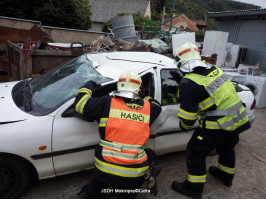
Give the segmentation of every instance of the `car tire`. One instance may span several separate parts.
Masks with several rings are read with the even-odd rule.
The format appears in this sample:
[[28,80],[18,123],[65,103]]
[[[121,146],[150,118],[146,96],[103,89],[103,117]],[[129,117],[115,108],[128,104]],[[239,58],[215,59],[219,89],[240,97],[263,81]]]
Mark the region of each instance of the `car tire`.
[[0,155],[0,198],[5,199],[11,198],[12,199],[19,198],[28,186],[30,182],[31,178],[31,168],[29,164],[21,158],[15,157],[16,156],[4,155]]

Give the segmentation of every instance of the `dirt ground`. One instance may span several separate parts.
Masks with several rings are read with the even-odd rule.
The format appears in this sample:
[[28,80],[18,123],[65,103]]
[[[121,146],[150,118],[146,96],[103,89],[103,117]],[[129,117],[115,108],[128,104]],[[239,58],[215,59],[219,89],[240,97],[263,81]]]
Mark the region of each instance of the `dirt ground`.
[[[207,181],[205,185],[203,196],[204,199],[266,199],[266,108],[261,109],[256,109],[255,112],[256,119],[252,126],[252,128],[240,135],[240,139],[236,149],[236,156],[237,160],[236,165],[236,172],[233,186],[227,187],[214,178],[207,172]],[[93,177],[93,170],[71,174],[47,180],[38,181],[32,184],[28,190],[21,198],[28,199],[75,199],[82,186]],[[186,176],[185,152],[179,152],[161,156],[158,159],[163,166],[163,168],[157,179],[158,181],[158,195],[156,196],[146,193],[138,194],[137,198],[142,199],[152,199],[156,198],[161,199],[181,199],[188,198],[173,191],[170,186],[173,181],[183,181]],[[218,155],[206,157],[207,169],[212,165],[217,165]]]

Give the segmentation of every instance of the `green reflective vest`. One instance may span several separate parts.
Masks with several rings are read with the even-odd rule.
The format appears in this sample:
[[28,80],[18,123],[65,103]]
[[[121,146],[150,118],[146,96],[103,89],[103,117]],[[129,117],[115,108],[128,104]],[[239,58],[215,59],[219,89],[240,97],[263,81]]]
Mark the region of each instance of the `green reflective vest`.
[[236,129],[244,124],[248,122],[249,118],[240,98],[236,92],[235,87],[228,78],[223,72],[223,71],[218,68],[209,74],[210,75],[205,76],[193,73],[186,74],[184,78],[190,79],[200,85],[204,86],[207,92],[210,96],[214,98],[214,102],[217,107],[215,111],[206,111],[203,116],[224,116],[216,120],[220,127],[224,130],[228,131],[232,131]]

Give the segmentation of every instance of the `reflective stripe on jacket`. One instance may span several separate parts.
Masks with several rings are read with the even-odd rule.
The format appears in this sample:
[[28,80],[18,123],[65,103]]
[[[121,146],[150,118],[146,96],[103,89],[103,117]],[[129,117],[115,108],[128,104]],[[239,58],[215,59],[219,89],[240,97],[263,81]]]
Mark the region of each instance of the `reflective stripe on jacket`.
[[[111,101],[109,116],[108,118],[101,118],[99,126],[102,127],[106,127],[105,132],[105,139],[101,140],[100,144],[102,147],[102,152],[101,152],[103,160],[96,158],[96,162],[95,164],[98,170],[107,173],[124,177],[138,177],[144,175],[145,171],[149,168],[147,160],[147,156],[143,148],[143,146],[149,138],[150,107],[148,100],[144,100],[144,106],[140,109],[135,109],[131,108],[126,105],[121,97],[114,98],[114,96]],[[134,167],[124,167],[127,165],[134,165]]]
[[[210,75],[205,76],[193,73],[187,74],[186,73],[185,78],[189,79],[200,85],[204,86],[206,90],[210,97],[199,103],[198,111],[204,116],[215,116],[220,117],[217,122],[213,121],[205,121],[205,128],[216,129],[220,128],[228,131],[232,131],[239,127],[248,122],[248,116],[239,96],[237,94],[234,86],[223,72],[223,71],[218,68],[209,74]],[[208,109],[214,104],[218,107],[213,111],[208,111],[204,113],[204,110]]]
[[114,175],[124,177],[130,178],[134,178],[139,177],[144,175],[146,171],[149,167],[149,166],[142,167],[138,168],[134,168],[124,167],[112,164],[105,162],[102,161],[96,158],[95,159],[95,164],[97,168],[98,169],[103,172]]
[[85,95],[81,98],[77,104],[76,103],[75,109],[78,113],[83,114],[83,110],[85,105],[89,99],[90,99],[92,95],[92,91],[90,89],[84,88],[80,88],[82,89],[79,89],[77,94],[80,93],[85,93]]

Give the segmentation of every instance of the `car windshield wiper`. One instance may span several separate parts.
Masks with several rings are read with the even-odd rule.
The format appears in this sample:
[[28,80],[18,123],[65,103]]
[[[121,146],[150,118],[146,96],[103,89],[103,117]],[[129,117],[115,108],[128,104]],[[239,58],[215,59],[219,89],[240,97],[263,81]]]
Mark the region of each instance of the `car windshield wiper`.
[[32,111],[32,96],[31,85],[28,83],[30,83],[32,79],[29,79],[24,85],[23,92],[24,90],[23,94],[24,100],[24,107],[25,111]]
[[25,88],[29,83],[32,79],[30,79],[26,80],[21,81],[21,83],[24,82],[23,85],[22,83],[18,90],[13,94],[16,96],[17,96],[23,93]]

